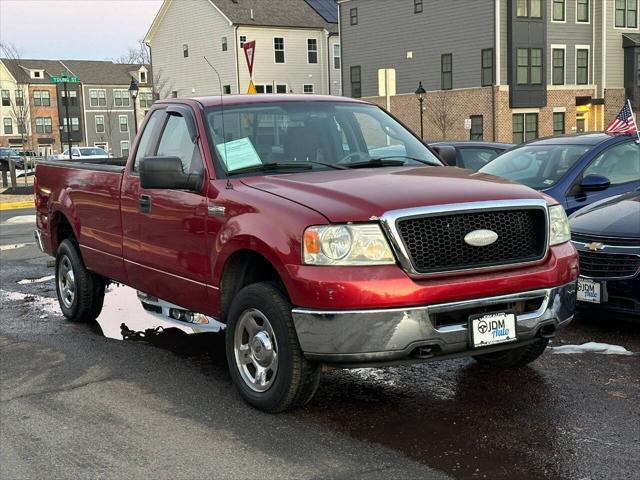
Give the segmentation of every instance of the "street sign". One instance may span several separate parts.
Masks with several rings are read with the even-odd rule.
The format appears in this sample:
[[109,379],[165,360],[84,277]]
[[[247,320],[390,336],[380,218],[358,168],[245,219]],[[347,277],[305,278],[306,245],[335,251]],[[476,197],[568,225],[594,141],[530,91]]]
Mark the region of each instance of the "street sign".
[[243,49],[244,48],[245,55],[247,63],[250,76],[252,78],[253,69],[256,43],[255,41],[245,42]]
[[74,76],[51,76],[51,81],[53,84],[62,83],[80,83],[80,79],[78,77]]
[[465,130],[471,130],[472,124],[472,120],[469,118],[465,118],[464,121],[464,126]]

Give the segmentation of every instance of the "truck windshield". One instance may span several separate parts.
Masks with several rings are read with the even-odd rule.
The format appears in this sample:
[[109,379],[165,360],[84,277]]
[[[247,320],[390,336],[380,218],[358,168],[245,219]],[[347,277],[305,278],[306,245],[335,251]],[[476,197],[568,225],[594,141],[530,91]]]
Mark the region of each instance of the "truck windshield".
[[225,107],[224,116],[219,108],[210,108],[206,113],[209,133],[216,150],[216,156],[221,162],[221,168],[228,172],[270,174],[316,170],[359,168],[376,168],[390,166],[421,166],[442,164],[428,148],[400,124],[382,110],[372,105],[338,102],[304,102],[286,101]]

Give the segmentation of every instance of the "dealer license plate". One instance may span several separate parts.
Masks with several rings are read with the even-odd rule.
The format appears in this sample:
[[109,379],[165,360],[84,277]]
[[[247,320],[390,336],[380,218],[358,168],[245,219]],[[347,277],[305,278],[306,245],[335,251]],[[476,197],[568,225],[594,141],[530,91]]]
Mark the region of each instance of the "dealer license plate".
[[474,348],[483,347],[502,343],[511,342],[516,340],[516,315],[511,312],[498,312],[471,316],[469,319],[469,330],[471,334],[471,343]]
[[577,296],[577,300],[586,302],[595,303],[602,303],[602,287],[601,283],[587,278],[579,277],[578,279]]

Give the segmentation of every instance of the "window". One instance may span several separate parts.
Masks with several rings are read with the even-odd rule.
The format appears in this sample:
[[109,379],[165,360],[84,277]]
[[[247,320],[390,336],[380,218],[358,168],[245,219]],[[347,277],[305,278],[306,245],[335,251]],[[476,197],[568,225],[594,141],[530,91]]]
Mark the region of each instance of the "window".
[[34,93],[34,106],[50,106],[50,95],[49,91],[45,90],[35,90]]
[[516,16],[519,17],[528,17],[528,0],[517,0],[516,5]]
[[333,47],[333,61],[334,69],[340,69],[341,67],[341,45],[339,44],[334,44]]
[[[74,90],[70,90],[68,91],[69,97],[69,105],[72,106],[76,106],[78,105],[78,101],[77,96],[78,92]],[[61,93],[62,100],[62,104],[65,105],[67,104],[67,96],[66,98],[67,91],[63,90],[59,93]]]
[[176,91],[172,91],[171,94],[171,98],[178,98],[178,92]]
[[633,141],[616,145],[602,152],[584,171],[583,177],[591,174],[605,176],[611,183],[611,185],[619,185],[638,180],[640,177],[640,146]]
[[452,54],[445,54],[441,56],[441,90],[447,90],[452,89]]
[[123,133],[127,132],[129,131],[128,124],[128,116],[126,115],[120,115],[119,118],[119,131]]
[[513,114],[512,119],[512,125],[513,143],[522,143],[526,141],[532,140],[538,137],[538,113],[528,113],[526,114]]
[[52,133],[52,119],[49,117],[39,117],[35,119],[36,133],[43,134],[48,133]]
[[588,72],[589,64],[589,49],[576,49],[576,84],[583,85],[588,84],[589,80]]
[[8,90],[1,90],[1,96],[2,106],[10,106],[11,102],[10,97],[10,91]]
[[129,141],[121,141],[120,143],[121,153],[121,157],[123,157],[128,158],[129,154]]
[[316,39],[307,39],[307,59],[309,64],[318,64],[318,48]]
[[576,22],[583,23],[589,23],[590,19],[590,0],[577,0]]
[[275,63],[281,64],[285,63],[285,53],[284,38],[280,37],[276,37],[274,40],[274,53],[275,57],[274,59]]
[[183,44],[183,57],[185,58],[189,57],[189,49],[188,44]]
[[350,70],[351,95],[354,98],[360,98],[362,94],[361,85],[361,66],[352,66]]
[[221,47],[222,51],[227,51],[228,49],[228,43],[227,38],[225,35],[221,40]]
[[350,25],[357,25],[358,23],[358,12],[357,8],[351,8],[350,11]]
[[168,119],[159,144],[157,154],[159,156],[171,156],[180,158],[185,173],[201,172],[203,166],[198,146],[192,142],[187,126],[186,120],[182,116],[171,115]]
[[313,94],[314,92],[314,85],[310,84],[307,84],[303,85],[303,93],[306,94]]
[[561,135],[565,134],[565,112],[553,112],[553,135]]
[[72,117],[69,123],[69,119],[65,117],[64,119],[63,117],[63,131],[67,133],[70,124],[72,132],[73,131],[78,131],[80,130],[79,125],[79,118],[77,117]]
[[12,135],[13,133],[13,123],[12,118],[8,117],[3,118],[4,134],[7,135]]
[[530,50],[531,66],[531,85],[541,85],[543,78],[543,72],[542,49],[536,48]]
[[542,16],[542,1],[540,0],[530,0],[530,8],[531,12],[530,16],[533,18],[541,18]]
[[414,0],[414,13],[422,13],[423,11],[423,0]]
[[105,131],[104,116],[102,115],[96,115],[95,118],[95,132],[98,133],[104,133]]
[[524,85],[529,84],[529,49],[517,48],[517,85]]
[[552,48],[552,85],[565,85],[565,48]]
[[471,119],[470,140],[474,140],[481,141],[483,140],[483,115],[471,115]]
[[155,136],[155,132],[159,125],[160,120],[164,114],[164,110],[155,110],[148,119],[139,142],[132,167],[133,172],[137,171],[137,166],[141,158],[152,155],[156,152],[151,151],[154,145],[151,141]]
[[638,0],[615,0],[615,27],[624,28],[637,28],[638,25],[637,20],[637,16]]
[[15,100],[16,106],[24,106],[24,91],[19,89],[15,91]]
[[231,85],[224,85],[223,88],[223,94],[231,94]]
[[493,49],[485,49],[481,51],[481,67],[482,71],[481,76],[481,86],[487,86],[494,84],[493,63]]
[[34,71],[33,74],[33,78],[42,78],[42,72],[40,71]]
[[239,37],[239,40],[240,48],[244,48],[244,44],[246,43],[247,39],[247,37],[243,35]]
[[115,90],[113,91],[114,99],[114,105],[117,106],[130,106],[130,100],[129,91],[127,90]]
[[145,108],[150,108],[153,103],[153,96],[152,92],[141,92],[138,96],[140,107],[144,109]]
[[90,98],[90,107],[106,106],[107,102],[106,101],[106,90],[89,90]]
[[256,91],[257,93],[262,94],[266,93],[269,94],[273,93],[273,85],[271,84],[264,84],[260,85],[255,85]]
[[287,85],[285,84],[277,84],[276,87],[276,93],[279,94],[286,94],[287,92]]
[[147,83],[147,72],[143,71],[140,71],[139,74],[139,79],[140,83]]
[[552,7],[552,21],[563,22],[566,20],[566,0],[553,0]]

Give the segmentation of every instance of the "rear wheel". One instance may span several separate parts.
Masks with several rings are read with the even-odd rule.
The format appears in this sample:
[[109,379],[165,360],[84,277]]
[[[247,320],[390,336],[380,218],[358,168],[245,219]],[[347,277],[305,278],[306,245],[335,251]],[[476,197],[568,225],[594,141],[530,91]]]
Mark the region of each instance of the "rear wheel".
[[318,387],[320,376],[320,369],[318,365],[306,360],[300,348],[291,315],[291,305],[281,290],[273,283],[256,283],[243,288],[233,300],[229,312],[226,333],[226,353],[232,379],[243,399],[256,408],[268,412],[275,413],[302,406],[310,400]]
[[540,338],[533,343],[528,345],[498,352],[491,353],[474,356],[473,358],[480,363],[502,368],[517,368],[529,364],[538,358],[545,350],[550,339],[544,338]]
[[61,242],[56,255],[56,287],[57,295],[62,312],[67,319],[74,322],[85,322],[95,320],[101,312],[104,297],[105,285],[103,279],[87,270],[81,258],[77,244],[68,238]]

